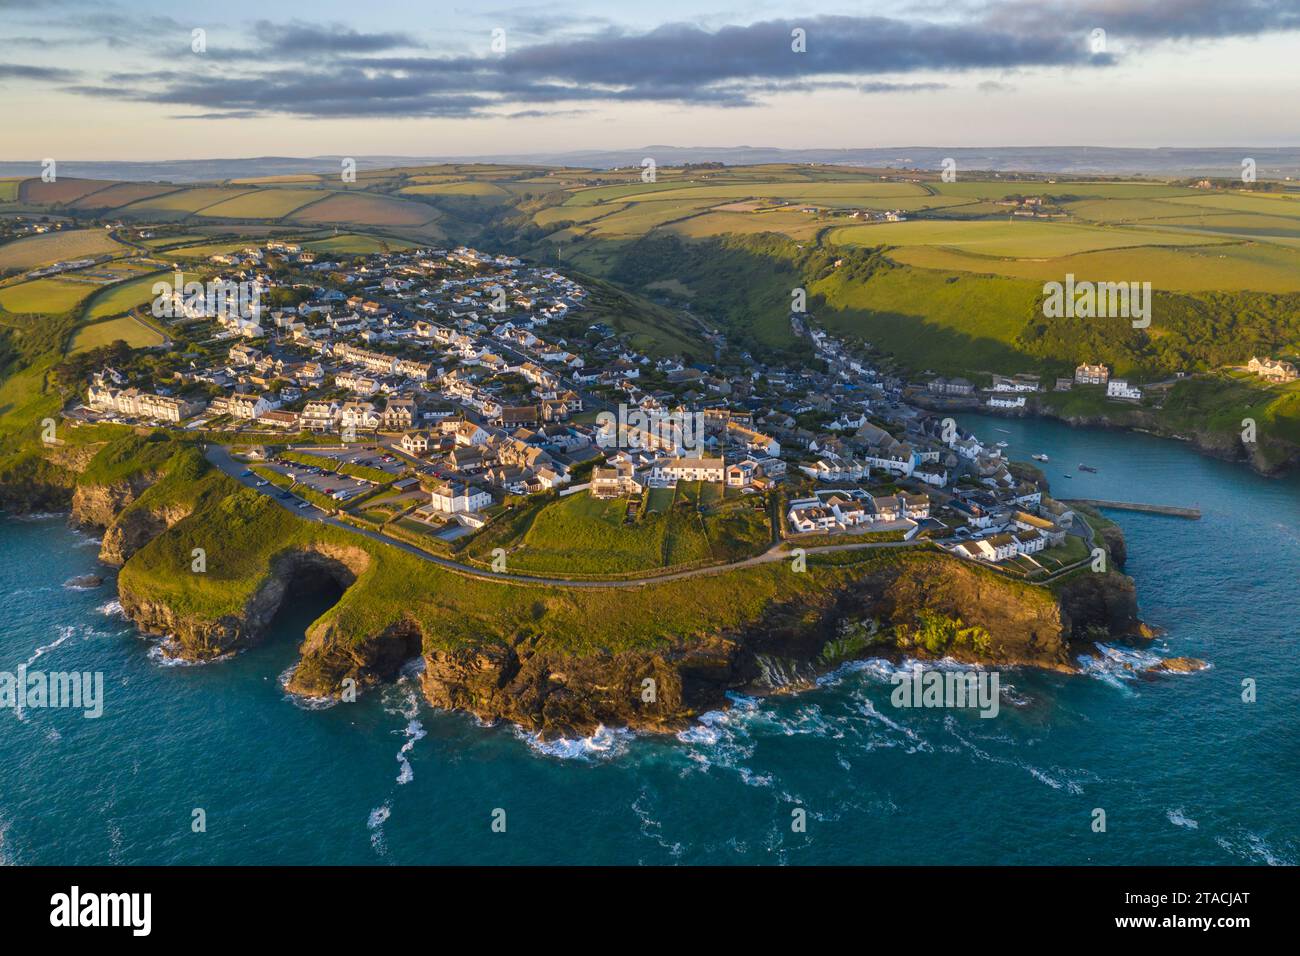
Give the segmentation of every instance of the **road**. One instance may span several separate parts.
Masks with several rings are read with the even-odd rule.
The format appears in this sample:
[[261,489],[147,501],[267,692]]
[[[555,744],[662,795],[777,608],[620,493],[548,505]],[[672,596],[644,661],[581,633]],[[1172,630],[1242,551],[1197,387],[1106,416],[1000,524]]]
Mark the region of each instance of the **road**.
[[[775,545],[759,555],[735,562],[619,580],[591,580],[491,572],[434,555],[399,540],[343,522],[312,505],[301,510],[295,503],[300,499],[281,499],[275,486],[257,487],[258,477],[242,475],[248,468],[246,464],[236,461],[224,446],[210,445],[205,452],[207,460],[243,486],[265,494],[273,501],[293,514],[392,546],[445,569],[479,580],[514,583],[531,586],[602,589],[625,589],[714,574],[765,564],[792,560],[795,555]],[[805,554],[814,554],[882,548],[913,547],[917,542],[905,541],[857,543],[804,548]]]

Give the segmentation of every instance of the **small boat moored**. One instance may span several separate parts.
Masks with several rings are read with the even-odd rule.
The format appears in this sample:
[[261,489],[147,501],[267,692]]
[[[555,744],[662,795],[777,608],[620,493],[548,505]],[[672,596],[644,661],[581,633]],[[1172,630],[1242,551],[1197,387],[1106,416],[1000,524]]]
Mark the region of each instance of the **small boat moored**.
[[1041,462],[1046,462],[1050,460],[1047,454],[1032,454],[1031,456],[1033,459]]

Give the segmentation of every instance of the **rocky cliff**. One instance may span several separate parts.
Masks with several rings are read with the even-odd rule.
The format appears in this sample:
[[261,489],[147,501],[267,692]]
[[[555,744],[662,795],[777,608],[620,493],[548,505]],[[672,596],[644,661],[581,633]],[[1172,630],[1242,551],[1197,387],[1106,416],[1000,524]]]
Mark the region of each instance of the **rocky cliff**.
[[[394,679],[406,661],[422,658],[422,691],[434,706],[462,709],[485,719],[504,719],[550,734],[588,733],[601,723],[659,731],[675,730],[703,711],[725,706],[727,691],[771,692],[804,687],[841,661],[872,656],[948,657],[970,662],[1071,669],[1075,654],[1092,640],[1139,630],[1134,585],[1121,574],[1080,573],[1052,590],[1023,583],[936,551],[897,552],[854,563],[810,564],[809,587],[790,588],[728,627],[710,626],[707,612],[689,636],[608,650],[593,642],[572,649],[522,620],[494,622],[454,641],[429,630],[399,602],[380,598],[359,582],[382,556],[373,545],[329,532],[310,532],[277,550],[268,548],[269,566],[247,578],[245,594],[229,613],[201,614],[202,594],[175,580],[123,573],[118,597],[127,615],[145,631],[168,636],[167,652],[190,660],[211,660],[262,641],[275,614],[299,587],[328,585],[348,603],[377,613],[349,617],[328,612],[307,631],[289,687],[306,696],[337,695],[349,685],[362,688]],[[104,528],[105,559],[119,564],[181,522],[195,505],[147,505],[159,495],[146,495],[149,477],[77,489],[73,515],[85,524]],[[253,507],[245,540],[266,539],[267,519]],[[163,563],[172,575],[189,560],[187,542]],[[271,504],[266,514],[291,523],[282,533],[310,528]],[[207,519],[224,530],[243,513],[238,509]],[[1122,536],[1106,535],[1114,559],[1122,553]]]
[[[412,620],[402,619],[372,634],[344,633],[328,614],[308,631],[288,689],[304,696],[337,695],[350,679],[360,688],[393,679],[406,660],[423,657],[422,690],[432,705],[468,711],[484,719],[503,719],[550,734],[583,734],[603,723],[655,731],[677,730],[698,713],[725,705],[727,691],[768,692],[806,687],[820,674],[844,660],[864,656],[950,657],[971,662],[1070,669],[1074,642],[1096,636],[1092,628],[1109,622],[1126,629],[1136,618],[1131,589],[1118,574],[1093,576],[1119,580],[1072,589],[1060,599],[1045,589],[1019,584],[937,552],[851,574],[845,586],[812,598],[771,605],[743,628],[698,636],[675,646],[616,653],[559,653],[526,630],[448,648]],[[209,659],[258,642],[296,580],[324,575],[342,590],[350,586],[368,565],[366,551],[325,547],[282,554],[241,613],[212,621],[179,615],[159,601],[125,588],[120,599],[127,614],[146,630],[173,635],[170,653],[193,659]]]

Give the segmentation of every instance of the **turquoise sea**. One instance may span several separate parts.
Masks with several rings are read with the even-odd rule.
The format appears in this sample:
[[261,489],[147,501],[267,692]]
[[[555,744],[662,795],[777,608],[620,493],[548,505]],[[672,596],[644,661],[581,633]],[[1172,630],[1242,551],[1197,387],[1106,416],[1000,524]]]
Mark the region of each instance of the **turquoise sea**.
[[[848,665],[805,694],[760,700],[743,698],[673,739],[639,737],[617,730],[547,746],[515,730],[428,708],[409,679],[351,705],[312,710],[290,700],[279,685],[306,626],[328,605],[329,595],[301,595],[277,621],[269,644],[206,666],[171,666],[116,612],[112,577],[98,590],[74,590],[65,581],[98,570],[95,540],[68,529],[65,516],[0,519],[1,671],[44,668],[103,672],[106,699],[101,719],[66,710],[0,710],[0,861],[10,864],[1073,864],[1295,864],[1300,853],[1300,478],[1269,480],[1174,443],[1137,435],[971,416],[961,420],[988,441],[1007,440],[1014,458],[1043,451],[1056,494],[1200,506],[1203,521],[1111,512],[1125,532],[1144,619],[1166,630],[1149,648],[1115,646],[1075,676],[1014,670],[1003,675],[1004,703],[997,719],[980,719],[974,712],[901,710],[891,706],[887,664]],[[1124,665],[1174,655],[1202,657],[1213,667],[1197,674],[1138,680]],[[1106,833],[1092,832],[1093,809],[1106,810]],[[791,831],[796,807],[807,811],[806,833]],[[1258,684],[1255,703],[1240,699],[1246,677]],[[206,813],[206,833],[191,832],[194,809]],[[497,809],[505,811],[505,833],[491,829]]]

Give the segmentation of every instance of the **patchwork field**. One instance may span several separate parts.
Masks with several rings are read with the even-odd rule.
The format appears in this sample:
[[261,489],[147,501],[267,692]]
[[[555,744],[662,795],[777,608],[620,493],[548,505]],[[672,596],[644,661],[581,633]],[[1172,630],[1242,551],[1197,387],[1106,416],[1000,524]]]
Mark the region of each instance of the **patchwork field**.
[[0,246],[0,270],[17,269],[27,270],[57,262],[125,252],[125,247],[116,241],[101,227],[77,230],[68,230],[25,237]]
[[204,217],[224,217],[242,219],[279,219],[311,203],[325,199],[329,194],[322,190],[282,188],[278,189],[263,189],[241,195],[202,209],[198,214]]
[[69,204],[89,194],[110,188],[114,183],[96,180],[60,178],[53,182],[44,182],[38,178],[23,180],[19,188],[19,201],[35,205],[52,205]]
[[221,187],[199,187],[185,189],[136,202],[121,208],[120,211],[127,214],[134,214],[151,211],[164,212],[195,213],[205,208],[250,192],[248,189]]
[[138,183],[120,183],[104,189],[92,192],[70,204],[71,209],[113,209],[134,202],[177,191],[177,186],[166,184]]
[[346,223],[376,226],[424,226],[438,217],[438,211],[432,207],[414,202],[405,202],[359,193],[349,194],[337,194],[311,205],[293,217],[297,222]]

